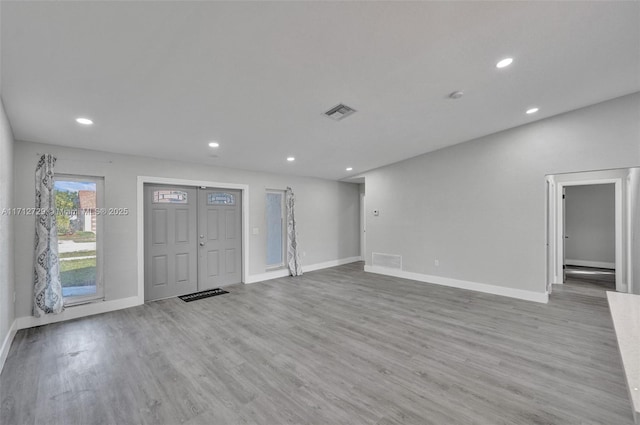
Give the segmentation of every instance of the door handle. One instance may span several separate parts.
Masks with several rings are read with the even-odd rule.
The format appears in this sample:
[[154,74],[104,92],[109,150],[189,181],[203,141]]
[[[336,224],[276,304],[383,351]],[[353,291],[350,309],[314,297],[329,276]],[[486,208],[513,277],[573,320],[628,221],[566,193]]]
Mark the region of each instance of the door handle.
[[202,248],[203,246],[204,248],[205,244],[204,242],[200,242],[199,244]]

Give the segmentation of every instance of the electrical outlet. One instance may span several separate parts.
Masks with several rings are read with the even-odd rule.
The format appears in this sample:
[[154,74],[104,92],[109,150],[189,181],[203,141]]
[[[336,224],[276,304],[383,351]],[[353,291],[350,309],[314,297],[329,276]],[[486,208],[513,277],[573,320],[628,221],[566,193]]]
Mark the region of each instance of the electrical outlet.
[[252,234],[254,235],[258,235],[259,233],[259,229],[258,227],[254,227],[252,230]]
[[435,259],[434,264],[437,268],[440,264],[440,263],[438,259]]

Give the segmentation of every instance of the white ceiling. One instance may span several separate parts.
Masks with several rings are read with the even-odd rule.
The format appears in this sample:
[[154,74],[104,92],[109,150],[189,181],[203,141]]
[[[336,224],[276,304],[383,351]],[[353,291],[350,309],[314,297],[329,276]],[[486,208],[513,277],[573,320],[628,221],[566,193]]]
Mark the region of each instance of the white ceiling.
[[[525,123],[640,90],[640,2],[168,2],[2,2],[2,96],[16,139],[279,173],[343,179],[380,166]],[[323,112],[341,102],[359,111],[339,123],[323,116]],[[498,71],[494,64],[506,55],[515,58],[512,66]],[[82,115],[95,120],[93,127],[81,127],[73,120]],[[464,90],[464,98],[455,101],[446,98],[453,90]],[[533,105],[540,107],[540,113],[529,117],[523,111]],[[215,152],[206,144],[213,139],[222,144]],[[297,158],[292,164],[285,160],[290,154]]]

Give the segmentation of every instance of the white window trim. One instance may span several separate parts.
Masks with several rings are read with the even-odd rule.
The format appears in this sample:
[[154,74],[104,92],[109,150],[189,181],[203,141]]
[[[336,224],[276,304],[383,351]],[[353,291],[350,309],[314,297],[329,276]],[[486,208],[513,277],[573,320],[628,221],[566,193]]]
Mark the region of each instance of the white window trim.
[[[104,287],[103,272],[104,268],[103,251],[104,221],[103,215],[96,215],[96,294],[84,296],[63,297],[65,307],[70,307],[97,301],[104,301]],[[73,174],[56,174],[55,179],[58,181],[93,182],[96,184],[96,208],[104,208],[104,177]]]

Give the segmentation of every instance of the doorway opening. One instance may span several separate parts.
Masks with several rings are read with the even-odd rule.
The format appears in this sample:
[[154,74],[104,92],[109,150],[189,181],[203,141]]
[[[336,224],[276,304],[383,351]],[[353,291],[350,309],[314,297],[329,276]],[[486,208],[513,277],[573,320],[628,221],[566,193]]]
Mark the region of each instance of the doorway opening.
[[241,193],[237,190],[214,188],[147,184],[144,188],[145,218],[145,297],[147,301],[179,296],[242,282],[241,263]]
[[[562,284],[567,280],[578,278],[584,281],[597,282],[604,286],[609,285],[611,290],[627,293],[632,291],[634,271],[632,253],[634,249],[631,234],[637,220],[634,218],[635,192],[638,186],[637,176],[634,169],[607,170],[550,175],[546,177],[547,189],[547,292],[551,293],[554,284]],[[574,224],[584,227],[580,221],[587,221],[589,203],[595,202],[587,196],[583,196],[582,204],[566,206],[567,194],[575,199],[577,193],[587,194],[600,191],[600,203],[613,203],[613,209],[610,205],[602,206],[608,213],[590,211],[592,215],[610,215],[604,221],[608,223],[599,230],[592,228],[576,233]],[[609,233],[605,237],[603,231],[610,228],[613,224],[613,234]],[[599,244],[603,239],[607,239],[604,244]]]
[[564,277],[564,282],[569,281],[577,283],[596,285],[608,290],[615,290],[616,285],[615,254],[615,184],[611,183],[598,184],[565,186],[563,195],[564,209]]
[[138,296],[141,302],[173,297],[223,286],[244,282],[248,274],[247,254],[248,250],[248,238],[246,230],[248,225],[248,186],[244,185],[147,177],[140,176],[138,180],[138,262]]

